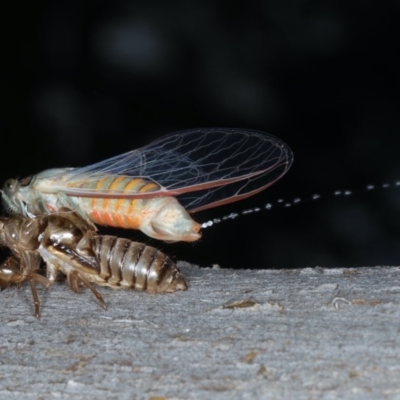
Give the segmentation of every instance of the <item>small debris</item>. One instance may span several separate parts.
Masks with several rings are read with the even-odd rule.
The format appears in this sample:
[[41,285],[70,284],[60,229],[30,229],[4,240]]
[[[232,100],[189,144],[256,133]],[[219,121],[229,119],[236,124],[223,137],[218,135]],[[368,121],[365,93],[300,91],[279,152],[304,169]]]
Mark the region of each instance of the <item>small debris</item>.
[[251,299],[248,299],[244,300],[237,300],[229,302],[222,306],[223,309],[227,309],[244,308],[248,308],[253,307],[258,304],[255,300]]

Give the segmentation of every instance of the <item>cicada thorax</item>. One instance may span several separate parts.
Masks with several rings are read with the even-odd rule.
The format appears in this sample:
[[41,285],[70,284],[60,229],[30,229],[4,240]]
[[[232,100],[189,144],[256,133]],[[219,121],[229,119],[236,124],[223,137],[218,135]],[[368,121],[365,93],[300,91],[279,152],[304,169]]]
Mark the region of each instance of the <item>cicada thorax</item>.
[[174,196],[164,196],[140,198],[134,198],[137,193],[143,194],[155,192],[160,190],[160,186],[154,182],[144,179],[121,176],[108,176],[94,180],[83,180],[78,184],[68,184],[71,188],[75,187],[93,189],[98,192],[121,193],[125,195],[131,194],[132,198],[87,197],[69,197],[76,207],[77,211],[81,210],[81,214],[87,215],[94,224],[131,229],[138,229],[150,236],[161,240],[176,241],[193,241],[199,239],[201,225],[194,221]]
[[96,235],[92,239],[92,248],[96,256],[100,266],[100,273],[96,276],[89,277],[96,283],[114,288],[132,288],[141,291],[146,291],[152,293],[164,293],[187,289],[187,284],[183,276],[172,260],[165,254],[153,247],[144,244],[113,236]]
[[0,225],[1,226],[0,233],[0,244],[7,247],[15,254],[19,256],[22,251],[35,251],[40,245],[39,236],[44,230],[46,225],[42,218],[26,218],[20,215],[16,215],[11,218],[2,219]]

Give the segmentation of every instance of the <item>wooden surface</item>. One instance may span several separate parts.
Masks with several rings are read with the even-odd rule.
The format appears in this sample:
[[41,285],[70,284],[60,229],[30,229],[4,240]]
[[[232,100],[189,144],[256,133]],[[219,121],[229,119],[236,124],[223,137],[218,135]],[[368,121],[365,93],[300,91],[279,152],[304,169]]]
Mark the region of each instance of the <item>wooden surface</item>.
[[57,284],[47,290],[39,288],[43,315],[39,321],[34,316],[29,285],[18,291],[14,287],[1,292],[0,299],[2,306],[1,323],[0,399],[98,398],[139,399],[164,398],[173,399],[210,398],[219,399],[294,398],[298,399],[371,398],[400,399],[400,267],[382,267],[347,269],[250,270],[200,269],[181,262],[180,267],[190,284],[189,291],[166,295],[150,295],[145,293],[99,288],[109,306],[107,312],[102,309],[88,290],[76,295],[64,284]]

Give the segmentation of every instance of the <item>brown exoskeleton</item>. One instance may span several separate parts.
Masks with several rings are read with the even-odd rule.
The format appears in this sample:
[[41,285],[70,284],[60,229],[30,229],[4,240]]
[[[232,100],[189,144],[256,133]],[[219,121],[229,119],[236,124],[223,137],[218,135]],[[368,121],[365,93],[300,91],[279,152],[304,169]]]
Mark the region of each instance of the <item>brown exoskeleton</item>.
[[[95,227],[82,219],[74,212],[64,208],[59,213],[30,218],[19,215],[0,219],[0,244],[9,248],[13,254],[0,265],[0,288],[4,289],[13,283],[19,286],[26,281],[30,282],[34,302],[36,318],[40,316],[40,303],[36,288],[37,282],[46,287],[54,283],[61,271],[66,275],[68,284],[74,292],[78,292],[81,286],[87,286],[106,310],[106,303],[101,295],[92,284],[93,283],[114,288],[128,288],[155,293],[173,292],[187,289],[186,281],[172,260],[166,255],[154,248],[140,243],[117,237],[97,234]],[[42,259],[46,264],[45,277],[40,270]]]

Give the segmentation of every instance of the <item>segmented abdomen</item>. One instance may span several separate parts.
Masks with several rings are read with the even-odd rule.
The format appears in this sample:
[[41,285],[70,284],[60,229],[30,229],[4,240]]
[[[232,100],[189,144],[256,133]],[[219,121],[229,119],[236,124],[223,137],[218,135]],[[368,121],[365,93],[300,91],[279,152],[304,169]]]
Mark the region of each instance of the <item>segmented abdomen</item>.
[[92,243],[92,248],[97,258],[100,265],[100,274],[94,277],[94,281],[98,284],[112,287],[131,288],[142,291],[146,291],[154,293],[159,292],[174,292],[178,290],[187,290],[187,284],[183,276],[172,260],[166,255],[155,248],[136,242],[131,241],[127,239],[104,235],[93,236]]
[[[142,221],[141,210],[146,204],[154,199],[116,199],[108,198],[95,197],[91,198],[82,198],[82,202],[88,214],[94,223],[102,225],[134,229],[138,229]],[[156,183],[139,178],[134,178],[127,176],[115,176],[111,175],[97,180],[93,180],[78,186],[93,189],[101,191],[118,192],[125,194],[140,193],[148,193],[161,189]]]

